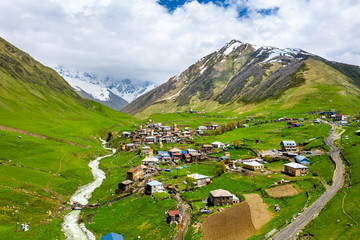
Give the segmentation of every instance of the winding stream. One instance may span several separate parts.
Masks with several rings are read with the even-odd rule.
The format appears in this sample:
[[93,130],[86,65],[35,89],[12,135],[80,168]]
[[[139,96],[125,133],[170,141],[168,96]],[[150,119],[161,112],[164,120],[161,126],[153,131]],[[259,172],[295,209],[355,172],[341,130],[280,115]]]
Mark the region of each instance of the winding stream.
[[[79,188],[72,196],[70,200],[70,204],[78,203],[85,206],[92,195],[93,191],[101,185],[103,181],[106,177],[104,172],[99,167],[100,160],[106,157],[112,156],[116,151],[116,149],[106,148],[106,141],[100,138],[103,147],[108,150],[112,150],[112,154],[105,155],[97,158],[89,163],[88,165],[91,169],[94,179],[94,181],[87,184]],[[84,223],[79,223],[81,211],[77,210],[72,210],[71,212],[65,215],[64,220],[62,224],[62,230],[64,234],[66,239],[86,240],[91,239],[95,240],[95,236],[86,228]]]

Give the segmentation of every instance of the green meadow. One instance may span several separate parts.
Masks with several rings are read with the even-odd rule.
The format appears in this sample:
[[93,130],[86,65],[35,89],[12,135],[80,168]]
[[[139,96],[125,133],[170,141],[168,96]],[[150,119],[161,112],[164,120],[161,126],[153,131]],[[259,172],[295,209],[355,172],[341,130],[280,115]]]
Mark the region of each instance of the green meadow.
[[[315,219],[306,227],[302,233],[302,235],[309,234],[315,238],[313,239],[324,239],[329,237],[329,229],[331,229],[331,239],[357,239],[359,235],[360,212],[357,206],[359,201],[360,191],[360,165],[359,161],[360,155],[360,137],[354,134],[358,128],[351,127],[347,127],[345,132],[342,136],[342,143],[344,155],[349,162],[347,165],[347,171],[344,186],[332,200],[324,207],[319,216]],[[344,138],[348,135],[348,139]]]

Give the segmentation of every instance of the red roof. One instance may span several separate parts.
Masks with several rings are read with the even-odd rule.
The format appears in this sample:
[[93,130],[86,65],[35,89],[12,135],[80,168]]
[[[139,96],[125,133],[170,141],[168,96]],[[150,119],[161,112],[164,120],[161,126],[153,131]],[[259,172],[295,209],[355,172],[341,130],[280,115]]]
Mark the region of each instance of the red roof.
[[178,210],[177,210],[168,210],[167,213],[171,216],[181,215],[180,214]]
[[190,155],[189,154],[185,154],[183,155],[187,158],[190,158]]
[[132,141],[136,142],[134,141],[139,141],[140,143],[140,139],[135,139]]

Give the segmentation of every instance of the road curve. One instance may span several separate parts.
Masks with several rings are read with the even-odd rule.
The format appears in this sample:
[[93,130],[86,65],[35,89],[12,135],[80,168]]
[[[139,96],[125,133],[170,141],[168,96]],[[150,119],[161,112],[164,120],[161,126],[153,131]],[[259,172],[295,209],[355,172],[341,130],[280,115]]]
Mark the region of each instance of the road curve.
[[331,149],[330,155],[336,165],[333,177],[333,182],[332,186],[327,189],[318,199],[290,224],[280,231],[273,237],[270,239],[277,240],[292,239],[296,239],[297,233],[301,231],[306,225],[318,215],[322,208],[326,205],[328,201],[334,197],[336,193],[340,190],[343,185],[344,179],[344,171],[345,167],[340,157],[340,152],[333,142],[336,139],[341,137],[335,133],[336,128],[336,124],[331,124],[332,128],[329,137],[325,141],[326,143]]

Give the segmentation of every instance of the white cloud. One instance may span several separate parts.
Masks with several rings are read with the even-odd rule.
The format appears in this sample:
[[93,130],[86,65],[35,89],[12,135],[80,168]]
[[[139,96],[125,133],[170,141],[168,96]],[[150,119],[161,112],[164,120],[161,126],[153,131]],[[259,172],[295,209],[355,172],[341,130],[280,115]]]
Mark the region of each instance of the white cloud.
[[[283,0],[269,1],[265,0],[231,1],[231,5],[225,8],[212,4],[200,4],[195,1],[187,3],[170,14],[166,9],[157,4],[157,0],[134,0],[130,1],[100,0],[53,0],[49,1],[33,0],[0,1],[0,35],[15,45],[24,50],[43,63],[52,66],[60,64],[74,70],[95,72],[99,75],[110,75],[120,79],[149,80],[163,83],[171,76],[178,74],[200,58],[216,50],[233,38],[259,45],[267,45],[279,47],[297,47],[322,56],[328,59],[359,65],[360,51],[360,18],[358,14],[360,2],[353,0],[301,0],[293,1]],[[265,16],[255,10],[278,8],[277,14]],[[248,7],[247,17],[238,17],[238,9]]]

